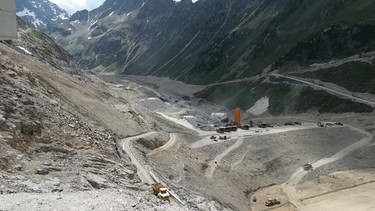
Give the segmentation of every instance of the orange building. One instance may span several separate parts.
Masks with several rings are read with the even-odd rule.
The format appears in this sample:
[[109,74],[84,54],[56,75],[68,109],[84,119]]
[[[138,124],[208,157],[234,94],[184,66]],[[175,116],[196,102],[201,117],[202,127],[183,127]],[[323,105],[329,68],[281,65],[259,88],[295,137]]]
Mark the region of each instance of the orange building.
[[234,122],[236,125],[240,125],[241,120],[240,117],[240,108],[236,108],[234,111]]

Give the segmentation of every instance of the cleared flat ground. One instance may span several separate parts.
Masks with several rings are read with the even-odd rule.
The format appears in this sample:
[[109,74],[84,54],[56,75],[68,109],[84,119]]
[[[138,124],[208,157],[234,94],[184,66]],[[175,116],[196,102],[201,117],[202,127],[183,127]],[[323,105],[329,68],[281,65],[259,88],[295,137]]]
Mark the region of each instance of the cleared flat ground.
[[308,210],[339,210],[343,211],[345,210],[349,211],[353,210],[360,211],[371,210],[375,210],[375,183],[374,182],[366,184],[334,192],[324,195],[303,201],[306,203]]
[[[300,199],[301,207],[297,208],[291,203],[289,201],[288,197],[284,194],[285,186],[281,185],[277,185],[263,189],[255,193],[258,200],[256,203],[251,201],[253,211],[258,210],[275,210],[279,211],[296,210],[308,210],[312,211],[319,210],[351,210],[360,211],[375,210],[375,204],[373,203],[375,200],[375,172],[372,170],[352,170],[348,171],[338,171],[323,175],[319,177],[319,184],[317,180],[309,180],[296,186],[296,194]],[[281,205],[276,205],[272,207],[265,207],[264,202],[269,198],[276,198],[281,201]]]

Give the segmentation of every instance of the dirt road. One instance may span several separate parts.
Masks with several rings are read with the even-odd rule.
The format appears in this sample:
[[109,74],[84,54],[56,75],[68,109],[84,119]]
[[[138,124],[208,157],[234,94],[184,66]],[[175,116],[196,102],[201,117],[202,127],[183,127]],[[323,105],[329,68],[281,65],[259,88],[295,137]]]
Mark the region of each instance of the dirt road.
[[243,142],[243,140],[242,139],[238,139],[232,146],[228,148],[220,154],[217,156],[216,156],[214,160],[213,160],[209,163],[209,167],[207,171],[206,172],[206,176],[211,178],[216,168],[219,164],[222,159],[223,158],[232,151],[238,148]]
[[321,89],[339,96],[361,103],[374,107],[375,107],[375,102],[372,101],[359,98],[360,97],[353,96],[353,92],[352,94],[346,94],[342,92],[329,88],[324,86],[309,82],[300,78],[289,76],[282,75],[278,74],[271,74],[272,76],[284,78],[302,83],[311,87]]
[[164,150],[166,150],[170,148],[176,144],[176,134],[172,133],[170,134],[170,138],[168,142],[162,146],[153,150],[147,154],[149,156],[160,152]]
[[[352,152],[363,147],[368,146],[372,144],[371,142],[373,138],[371,134],[365,131],[351,126],[346,126],[351,129],[361,133],[365,135],[365,137],[351,145],[343,149],[332,156],[327,158],[323,158],[319,160],[312,164],[314,168],[318,168],[325,165],[333,162],[343,158],[348,155]],[[297,194],[296,190],[296,186],[299,182],[307,173],[307,171],[304,171],[302,167],[297,169],[287,182],[282,186],[284,186],[283,191],[287,195],[289,202],[293,204],[298,210],[311,210],[311,208],[301,201]]]
[[130,142],[143,137],[147,137],[148,136],[157,133],[155,132],[147,132],[149,133],[142,134],[137,136],[131,137],[126,138],[121,140],[120,142],[122,146],[126,153],[130,156],[132,163],[136,166],[137,170],[137,173],[141,180],[145,183],[150,184],[154,183],[154,181],[150,175],[148,170],[142,165],[134,155],[132,151],[131,152]]

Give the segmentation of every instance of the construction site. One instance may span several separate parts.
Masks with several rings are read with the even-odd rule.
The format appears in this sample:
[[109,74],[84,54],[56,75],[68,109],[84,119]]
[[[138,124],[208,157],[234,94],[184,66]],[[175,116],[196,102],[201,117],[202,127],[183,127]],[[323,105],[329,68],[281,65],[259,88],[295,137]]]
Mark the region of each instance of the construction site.
[[[256,109],[227,109],[193,96],[203,87],[160,78],[136,76],[120,77],[105,73],[99,77],[89,75],[72,76],[62,71],[51,71],[49,67],[1,44],[1,61],[5,70],[1,72],[2,97],[0,115],[1,165],[0,210],[208,210],[370,210],[374,210],[375,188],[375,145],[374,140],[375,122],[374,113],[321,114],[314,112],[288,116],[272,116],[267,111],[267,103],[259,103]],[[259,101],[266,102],[266,96]]]
[[[186,97],[186,93],[168,93],[169,88],[163,84],[171,86],[172,82],[164,83],[159,81],[154,84],[160,88],[140,100],[141,105],[155,113],[154,117],[165,124],[164,132],[169,133],[161,147],[154,147],[157,143],[143,140],[133,142],[140,159],[148,166],[153,166],[148,171],[154,172],[171,189],[177,189],[183,202],[190,201],[185,197],[190,194],[178,188],[183,186],[185,190],[201,192],[213,199],[219,201],[229,208],[236,210],[315,210],[324,208],[346,210],[369,210],[375,207],[371,202],[375,178],[374,166],[375,150],[373,137],[374,121],[371,116],[359,116],[327,114],[322,116],[313,113],[297,116],[284,116],[276,117],[267,115],[267,111],[260,117],[239,109],[227,110],[203,101],[196,102]],[[154,93],[170,96],[168,101],[159,100]],[[366,191],[366,200],[358,200],[358,194]],[[150,80],[148,76],[144,82],[150,85]],[[346,197],[337,197],[345,193]],[[139,78],[133,80],[139,82]],[[183,90],[191,90],[187,87]]]

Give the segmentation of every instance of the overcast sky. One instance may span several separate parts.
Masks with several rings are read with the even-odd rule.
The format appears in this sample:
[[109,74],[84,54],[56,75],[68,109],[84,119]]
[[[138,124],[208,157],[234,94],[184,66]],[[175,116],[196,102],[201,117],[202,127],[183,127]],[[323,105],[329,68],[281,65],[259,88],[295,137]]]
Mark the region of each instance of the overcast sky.
[[88,9],[89,11],[98,7],[106,0],[50,0],[50,2],[52,2],[56,4],[60,7],[65,10],[70,14],[72,14],[77,11],[85,9]]

